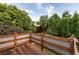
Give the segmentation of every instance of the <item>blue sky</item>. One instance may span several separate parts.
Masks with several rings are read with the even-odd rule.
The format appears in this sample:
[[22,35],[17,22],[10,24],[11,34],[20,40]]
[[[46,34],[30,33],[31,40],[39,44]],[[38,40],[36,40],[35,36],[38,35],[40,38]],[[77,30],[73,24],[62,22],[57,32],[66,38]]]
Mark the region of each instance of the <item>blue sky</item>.
[[79,14],[79,3],[10,3],[8,4],[16,5],[19,9],[24,10],[27,12],[28,12],[29,16],[31,17],[33,21],[38,21],[41,15],[48,15],[50,17],[52,14],[57,13],[61,18],[62,13],[66,10],[70,11],[70,14],[73,14],[76,10]]

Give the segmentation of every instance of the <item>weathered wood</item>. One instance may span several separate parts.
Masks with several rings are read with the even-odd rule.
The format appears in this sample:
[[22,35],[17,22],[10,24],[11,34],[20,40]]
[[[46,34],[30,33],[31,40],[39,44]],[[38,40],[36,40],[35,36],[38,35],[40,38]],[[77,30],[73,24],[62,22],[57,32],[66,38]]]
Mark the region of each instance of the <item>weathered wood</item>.
[[[40,44],[41,48],[41,51],[43,51],[44,46],[44,42],[51,45],[52,46],[56,46],[60,48],[64,48],[62,49],[69,51],[70,49],[71,54],[75,54],[72,52],[75,52],[71,50],[74,50],[73,47],[74,49],[73,45],[74,47],[73,42],[75,41],[71,40],[70,41],[70,42],[69,41],[69,40],[68,40],[65,38],[58,37],[52,36],[44,36],[44,33],[42,33],[38,35],[42,38],[37,40],[41,42],[41,46]],[[10,42],[14,41],[14,43],[13,47],[16,49],[17,46],[20,45],[24,44],[25,43],[29,41],[22,42],[17,44],[17,40],[23,40],[21,39],[29,38],[30,44],[32,42],[32,38],[36,39],[38,38],[34,37],[36,38],[32,37],[32,33],[30,31],[29,33],[29,37],[18,38],[18,39],[15,37],[18,35],[23,35],[21,34],[17,34],[16,32],[12,35],[14,35],[14,39],[12,40],[7,40],[3,42],[0,43],[3,43],[1,44]],[[48,42],[44,40],[44,37],[48,38],[52,38],[50,39],[54,40],[52,39],[61,41],[66,42],[67,42],[68,44],[69,42],[71,46],[70,48],[66,48],[66,47],[53,43]],[[25,50],[25,49],[29,51],[28,49],[24,47],[20,47],[20,49],[23,48],[23,53]],[[5,48],[9,48],[13,46],[7,46],[9,47],[3,47]],[[30,53],[33,54],[31,53],[35,54],[33,53],[35,52],[32,52],[32,49]],[[24,32],[23,36],[25,34]],[[35,53],[36,54],[37,54],[39,53]],[[20,51],[20,50],[19,49],[19,51]],[[21,51],[21,53],[22,53],[22,52]],[[28,54],[29,54],[29,53],[28,52]]]
[[0,38],[11,37],[9,36],[14,36],[14,34],[8,34],[6,35],[0,36]]
[[74,41],[72,36],[70,39],[70,54],[73,55],[74,55]]
[[[0,48],[0,52],[4,52],[2,51],[12,48],[14,48],[14,45],[9,45],[11,46],[7,46]],[[26,41],[18,43],[17,46],[19,46],[25,44],[27,42],[29,42],[29,40],[26,40]]]
[[67,51],[70,52],[70,48],[69,48],[59,45],[55,43],[47,42],[49,41],[44,41],[45,43],[51,45],[51,46],[55,46],[62,49]]
[[16,32],[14,34],[14,49],[16,49],[17,45],[17,43]]
[[[23,52],[25,52],[25,54],[30,55],[30,52],[33,50],[28,49],[24,44],[22,47]],[[31,52],[31,54],[32,54],[32,53]]]
[[[57,43],[53,43],[43,40],[44,43],[42,44],[46,43],[52,46],[56,46],[57,47],[65,50],[69,52],[70,52],[70,48],[69,48],[56,44]],[[41,42],[41,39],[40,39],[33,37],[35,39],[40,42]],[[33,40],[33,42],[34,42],[34,41]]]
[[[8,43],[14,41],[14,39],[10,40],[7,40],[0,42],[0,44],[3,44]],[[18,40],[22,40],[28,38],[29,38],[29,36],[27,37],[25,37],[17,39],[18,42]]]
[[[36,55],[47,55],[47,53],[45,52],[40,50],[40,48],[38,48],[32,44],[26,44],[25,46],[29,48],[33,51],[36,52]],[[35,55],[35,54],[34,53],[34,55]]]
[[29,33],[29,40],[31,43],[32,35],[31,30]]
[[40,50],[40,49],[36,47],[32,44],[28,44],[18,47],[15,49],[8,50],[7,52],[3,53],[3,55],[9,54],[8,55],[10,54],[11,55],[46,55],[48,53],[44,53],[46,52]]
[[28,33],[16,33],[17,36],[24,35],[30,34]]
[[[60,53],[55,51],[55,50],[49,48],[45,46],[43,47],[57,54],[62,55],[64,55]],[[34,41],[33,42],[35,43],[40,46],[41,46],[41,45]]]
[[47,38],[51,38],[52,40],[56,40],[66,42],[70,43],[68,42],[70,41],[66,38],[54,36],[49,35],[51,36],[44,36]]
[[25,54],[22,49],[21,47],[16,48],[18,49],[18,50],[21,55],[25,55]]
[[[38,55],[40,53],[37,53],[34,49],[36,48],[32,49],[34,48],[30,48],[31,44],[30,46],[27,46],[27,43],[26,46],[25,44],[23,48],[27,50],[23,50],[26,51],[26,55],[28,53],[29,56],[30,54],[33,55]],[[33,43],[32,45],[33,46]]]
[[74,53],[75,55],[79,55],[79,54],[76,42],[78,42],[78,39],[76,38],[74,38]]
[[17,52],[13,49],[9,52],[12,52],[13,55],[17,55]]
[[41,51],[43,51],[43,47],[44,41],[44,33],[42,31],[41,36]]

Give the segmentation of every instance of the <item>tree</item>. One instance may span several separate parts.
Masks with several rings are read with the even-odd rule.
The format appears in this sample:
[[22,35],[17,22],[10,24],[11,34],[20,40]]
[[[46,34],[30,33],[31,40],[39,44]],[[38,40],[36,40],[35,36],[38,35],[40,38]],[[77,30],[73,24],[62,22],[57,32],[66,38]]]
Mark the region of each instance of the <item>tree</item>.
[[[13,5],[2,4],[2,3],[0,3],[0,26],[2,29],[0,29],[2,31],[2,29],[4,29],[4,26],[6,26],[6,28],[8,28],[9,29],[8,32],[12,33],[13,32],[13,30],[15,31],[14,29],[17,29],[17,32],[22,32],[23,31],[23,32],[28,32],[28,31],[31,31],[34,32],[35,31],[35,26],[34,23],[28,14],[28,13],[23,10],[18,9],[16,6],[13,6]],[[31,26],[29,25],[32,24]],[[30,27],[32,27],[31,29]],[[11,29],[11,28],[13,28]],[[12,29],[13,29],[13,30]],[[20,29],[21,29],[21,30]],[[6,31],[7,31],[7,30]],[[4,32],[4,31],[3,31]],[[12,31],[12,32],[11,31]]]
[[71,20],[71,14],[69,14],[69,11],[65,11],[62,15],[61,27],[60,25],[61,29],[61,33],[62,31],[61,36],[66,37],[67,37],[71,36],[70,29],[70,24],[69,24]]
[[[52,16],[47,19],[47,20],[48,21],[44,20],[44,17],[40,17],[40,18],[41,19],[38,23],[43,27],[41,28],[45,29],[45,31],[42,32],[44,32],[51,35],[63,37],[69,37],[73,35],[77,38],[79,38],[79,15],[76,11],[73,16],[70,14],[69,15],[69,11],[66,10],[62,15],[61,19],[56,13],[52,15]],[[44,28],[46,27],[46,29]],[[39,23],[39,22],[40,22],[41,23]],[[46,26],[45,25],[46,23]]]
[[71,24],[71,32],[75,37],[79,38],[79,15],[76,11],[73,16],[70,24]]
[[57,14],[53,14],[48,20],[48,26],[47,33],[53,35],[58,35],[59,30],[60,30],[59,26],[60,22],[60,18]]
[[41,16],[40,19],[39,23],[42,30],[44,33],[46,31],[47,27],[48,16],[46,14],[45,16]]

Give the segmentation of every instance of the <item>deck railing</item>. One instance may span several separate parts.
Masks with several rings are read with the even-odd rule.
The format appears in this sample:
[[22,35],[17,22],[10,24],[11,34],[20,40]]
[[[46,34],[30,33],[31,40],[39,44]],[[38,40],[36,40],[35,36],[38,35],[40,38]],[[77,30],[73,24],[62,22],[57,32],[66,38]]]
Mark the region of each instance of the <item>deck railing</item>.
[[[57,53],[58,54],[68,54],[66,55],[73,54],[77,54],[75,52],[76,48],[75,50],[76,46],[75,48],[75,43],[73,38],[68,39],[66,38],[53,36],[44,34],[45,33],[38,33],[40,34],[34,33],[30,33],[32,32],[26,33],[18,34],[15,32],[14,34],[4,35],[5,36],[0,36],[0,51],[7,50],[5,49],[12,48],[16,49],[17,47],[17,46],[30,42],[28,43],[33,42],[34,42],[39,45],[41,46],[41,50],[42,52],[44,48],[46,48],[52,51]],[[11,42],[12,42],[12,43],[11,44]],[[8,43],[9,43],[9,44],[8,45]],[[76,52],[77,52],[77,51],[76,50]]]
[[73,45],[74,49],[74,55],[79,55],[79,52],[78,51],[76,42],[78,42],[78,39],[77,38],[73,38],[74,42],[74,47]]
[[39,34],[33,33],[32,36],[32,41],[40,45],[41,46],[41,50],[43,50],[43,48],[46,48],[52,51],[57,53],[58,54],[70,54],[70,40],[69,40],[66,38],[53,36],[49,35]]
[[4,52],[3,51],[8,49],[11,48],[15,48],[16,50],[16,47],[23,44],[27,42],[29,42],[30,35],[28,34],[30,33],[25,33],[19,34],[15,32],[16,33],[12,34],[0,36],[0,52]]

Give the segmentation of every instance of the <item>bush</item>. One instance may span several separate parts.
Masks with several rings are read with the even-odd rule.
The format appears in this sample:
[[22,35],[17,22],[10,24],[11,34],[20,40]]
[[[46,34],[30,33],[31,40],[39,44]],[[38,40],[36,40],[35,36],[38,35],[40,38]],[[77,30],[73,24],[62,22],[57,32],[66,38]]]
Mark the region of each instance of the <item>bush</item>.
[[22,28],[18,27],[14,27],[10,28],[10,30],[11,33],[17,32],[18,33],[23,33],[24,31]]
[[2,35],[11,34],[15,32],[19,33],[23,33],[24,31],[22,28],[18,27],[12,27],[8,25],[1,25],[0,28],[0,35]]

